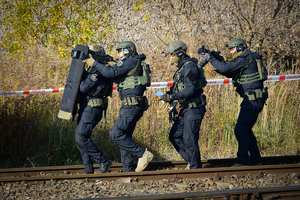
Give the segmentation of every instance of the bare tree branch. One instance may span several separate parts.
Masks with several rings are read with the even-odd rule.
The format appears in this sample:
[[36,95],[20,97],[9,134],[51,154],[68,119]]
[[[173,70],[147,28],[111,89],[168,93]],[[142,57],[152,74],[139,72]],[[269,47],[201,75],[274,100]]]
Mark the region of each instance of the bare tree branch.
[[284,2],[282,1],[284,0],[277,0],[277,6],[275,10],[274,9],[273,17],[271,18],[275,18],[280,10],[280,9],[282,6]]

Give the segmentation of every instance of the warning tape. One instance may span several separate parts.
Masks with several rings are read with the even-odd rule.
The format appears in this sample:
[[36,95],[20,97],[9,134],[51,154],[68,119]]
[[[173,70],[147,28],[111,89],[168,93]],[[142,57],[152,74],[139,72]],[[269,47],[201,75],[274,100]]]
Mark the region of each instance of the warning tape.
[[[8,91],[0,92],[0,95],[10,95],[29,94],[39,94],[50,93],[63,92],[64,90],[64,88],[57,88],[53,89],[47,89],[33,90],[13,91]],[[300,80],[300,74],[292,74],[290,75],[268,76],[268,80],[264,81],[266,82],[277,81],[296,80]],[[207,81],[207,85],[230,84],[232,83],[232,79],[210,79],[208,80]],[[148,88],[162,88],[171,87],[173,84],[173,82],[153,82]],[[114,91],[116,88],[115,84],[113,87]]]

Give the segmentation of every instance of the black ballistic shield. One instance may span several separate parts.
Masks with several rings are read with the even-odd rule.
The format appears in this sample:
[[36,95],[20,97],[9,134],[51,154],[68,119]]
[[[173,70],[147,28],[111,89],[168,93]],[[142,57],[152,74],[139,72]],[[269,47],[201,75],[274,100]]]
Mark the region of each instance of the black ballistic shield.
[[79,89],[79,87],[85,64],[85,63],[81,62],[88,57],[89,47],[87,46],[81,45],[77,45],[75,49],[76,50],[72,50],[71,57],[73,58],[71,64],[71,65],[64,90],[64,91],[60,108],[58,115],[59,118],[68,120],[72,119],[77,112],[77,97]]

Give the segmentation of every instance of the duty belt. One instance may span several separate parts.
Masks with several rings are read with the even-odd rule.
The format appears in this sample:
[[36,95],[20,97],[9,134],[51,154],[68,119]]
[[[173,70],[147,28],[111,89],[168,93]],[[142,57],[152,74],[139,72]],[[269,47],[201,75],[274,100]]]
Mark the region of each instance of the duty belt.
[[207,104],[206,100],[206,96],[205,95],[201,95],[195,98],[192,98],[192,99],[181,104],[181,108],[185,108],[189,107],[192,108],[196,108],[198,103],[201,103],[201,105],[205,105]]
[[98,107],[104,107],[106,106],[108,102],[108,98],[106,97],[100,97],[102,98],[97,98],[91,99],[86,103],[81,103],[80,106],[84,106],[83,107],[85,106]]
[[256,89],[248,92],[244,94],[243,98],[249,97],[247,98],[251,101],[253,101],[257,99],[265,97],[263,98],[267,99],[268,97],[268,88],[266,87],[262,89]]
[[144,102],[146,97],[139,96],[136,96],[132,97],[126,97],[121,101],[122,105],[131,106],[138,105],[139,102]]

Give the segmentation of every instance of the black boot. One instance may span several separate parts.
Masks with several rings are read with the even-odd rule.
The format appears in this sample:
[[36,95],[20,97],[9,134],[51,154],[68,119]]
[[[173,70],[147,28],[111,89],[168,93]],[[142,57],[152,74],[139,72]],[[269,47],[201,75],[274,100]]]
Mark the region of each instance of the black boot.
[[95,174],[92,172],[87,172],[85,171],[81,174]]
[[109,170],[112,165],[112,162],[109,160],[108,160],[104,163],[100,163],[98,174],[101,173],[105,173]]

